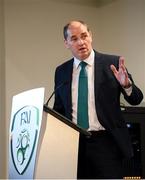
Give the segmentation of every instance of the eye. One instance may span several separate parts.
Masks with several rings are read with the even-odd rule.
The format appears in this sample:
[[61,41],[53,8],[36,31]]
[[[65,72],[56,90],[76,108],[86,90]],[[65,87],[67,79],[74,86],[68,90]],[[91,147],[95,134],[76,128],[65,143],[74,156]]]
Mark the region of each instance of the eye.
[[77,41],[77,38],[73,38],[72,41]]
[[79,39],[78,38],[74,36],[74,37],[71,38],[71,41],[75,42]]
[[87,34],[82,34],[81,37],[81,39],[85,40],[88,36]]

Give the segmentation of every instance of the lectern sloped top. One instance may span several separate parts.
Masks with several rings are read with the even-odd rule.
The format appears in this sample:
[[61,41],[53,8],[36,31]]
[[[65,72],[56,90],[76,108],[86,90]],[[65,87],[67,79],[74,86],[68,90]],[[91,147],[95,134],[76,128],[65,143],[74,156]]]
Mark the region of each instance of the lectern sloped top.
[[77,131],[83,135],[89,136],[92,134],[74,123],[69,119],[57,112],[51,108],[47,106],[44,104],[43,109],[46,113],[49,113],[55,117],[59,120],[66,124]]

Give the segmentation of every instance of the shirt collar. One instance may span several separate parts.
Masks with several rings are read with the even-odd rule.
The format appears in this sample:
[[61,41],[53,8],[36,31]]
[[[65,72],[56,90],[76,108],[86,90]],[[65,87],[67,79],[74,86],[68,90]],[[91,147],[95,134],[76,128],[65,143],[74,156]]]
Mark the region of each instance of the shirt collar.
[[[88,58],[87,58],[82,61],[86,62],[89,66],[92,66],[94,62],[94,57],[95,55],[94,50],[92,50]],[[75,57],[74,58],[74,65],[77,69],[79,65],[82,60],[80,60]]]

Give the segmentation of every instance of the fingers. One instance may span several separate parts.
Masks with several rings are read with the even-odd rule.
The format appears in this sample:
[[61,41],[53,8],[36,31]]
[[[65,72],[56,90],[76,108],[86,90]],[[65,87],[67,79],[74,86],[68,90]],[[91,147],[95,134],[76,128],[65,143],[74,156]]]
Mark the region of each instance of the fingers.
[[124,66],[126,65],[124,65],[125,61],[125,58],[121,56],[119,59],[119,67]]
[[115,66],[114,65],[110,65],[110,67],[114,74],[118,73],[117,72],[117,70]]
[[119,59],[119,68],[122,68],[124,72],[125,70],[126,72],[125,63],[125,58],[121,56]]
[[125,65],[125,58],[121,56],[119,59],[119,68],[118,71],[114,65],[112,65],[114,64],[110,65],[110,67],[114,74],[120,73],[124,73],[125,77],[128,77]]
[[121,56],[119,59],[119,68],[122,69],[122,70],[127,76],[127,73],[125,65],[125,58]]

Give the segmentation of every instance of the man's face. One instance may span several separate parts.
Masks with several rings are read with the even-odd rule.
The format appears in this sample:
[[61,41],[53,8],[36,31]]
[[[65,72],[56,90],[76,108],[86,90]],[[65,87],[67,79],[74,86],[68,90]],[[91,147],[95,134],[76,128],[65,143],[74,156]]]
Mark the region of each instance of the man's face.
[[66,40],[64,40],[66,47],[71,50],[72,54],[72,55],[81,60],[83,60],[87,58],[90,54],[92,49],[92,37],[91,32],[88,32],[87,27],[79,22],[74,22],[76,21],[72,22],[67,31],[68,36]]

